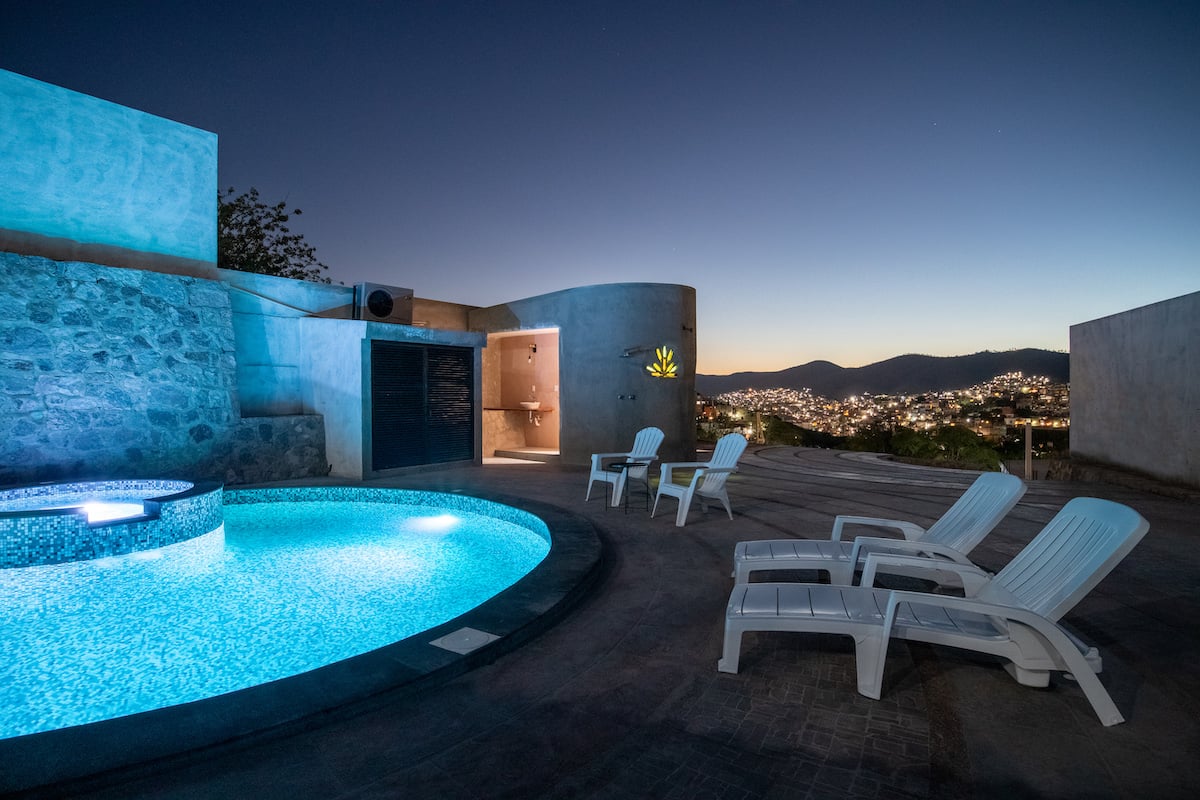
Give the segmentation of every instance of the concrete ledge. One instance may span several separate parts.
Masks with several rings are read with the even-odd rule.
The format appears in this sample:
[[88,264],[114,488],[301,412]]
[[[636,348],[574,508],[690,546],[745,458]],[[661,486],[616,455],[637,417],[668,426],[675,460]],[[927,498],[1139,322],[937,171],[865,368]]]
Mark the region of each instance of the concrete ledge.
[[1051,479],[1106,483],[1192,502],[1200,502],[1200,488],[1177,482],[1168,481],[1134,470],[1094,461],[1074,457],[1069,460],[1061,461],[1057,469],[1048,476]]

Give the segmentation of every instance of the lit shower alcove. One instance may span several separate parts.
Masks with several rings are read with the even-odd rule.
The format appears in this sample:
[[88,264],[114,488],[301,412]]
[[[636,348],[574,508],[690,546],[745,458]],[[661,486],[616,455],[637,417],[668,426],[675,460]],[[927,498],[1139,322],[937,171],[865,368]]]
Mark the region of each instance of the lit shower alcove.
[[560,451],[561,402],[560,395],[559,329],[548,328],[489,334],[487,347],[483,351],[482,383],[483,427],[483,457],[506,457],[534,461],[557,461]]

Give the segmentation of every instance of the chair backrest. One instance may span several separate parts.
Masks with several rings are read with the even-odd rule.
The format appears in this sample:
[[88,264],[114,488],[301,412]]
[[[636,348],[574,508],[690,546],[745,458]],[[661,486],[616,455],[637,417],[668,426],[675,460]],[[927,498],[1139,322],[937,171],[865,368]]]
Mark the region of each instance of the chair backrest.
[[[718,440],[707,466],[712,467],[734,467],[748,444],[745,437],[738,433],[729,433]],[[702,494],[721,491],[729,475],[726,471],[718,473],[705,473],[704,477],[697,489]]]
[[1012,603],[1004,594],[1011,595],[1023,607],[1056,621],[1102,580],[1136,545],[1149,529],[1149,523],[1131,508],[1111,501],[1084,497],[1071,500],[1063,508],[1028,545],[981,590],[978,597],[988,602]]
[[995,528],[1026,492],[1026,485],[1014,475],[996,472],[982,473],[959,499],[935,522],[928,528],[921,540],[951,547],[962,553],[968,553],[989,533]]
[[657,457],[658,450],[665,437],[664,431],[656,427],[647,427],[637,433],[634,444],[630,452],[630,460],[651,460]]

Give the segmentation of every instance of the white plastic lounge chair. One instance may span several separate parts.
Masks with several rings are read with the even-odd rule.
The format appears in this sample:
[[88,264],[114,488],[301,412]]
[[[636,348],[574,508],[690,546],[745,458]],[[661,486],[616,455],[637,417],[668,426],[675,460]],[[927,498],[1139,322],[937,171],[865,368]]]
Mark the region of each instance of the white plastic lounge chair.
[[[842,515],[835,517],[830,540],[787,539],[738,542],[735,547],[733,575],[737,583],[747,582],[752,572],[763,570],[812,570],[828,572],[832,584],[848,585],[852,583],[854,572],[869,552],[885,552],[948,559],[969,564],[965,557],[1004,517],[1017,503],[1026,491],[1024,483],[1014,475],[1002,473],[983,473],[943,515],[926,530],[913,522],[869,517]],[[862,536],[851,542],[841,539],[845,525],[861,525],[897,529],[903,534],[904,539]]]
[[[732,513],[726,487],[728,475],[736,471],[736,464],[747,445],[745,437],[737,433],[730,433],[718,440],[709,462],[683,462],[663,463],[660,468],[660,480],[651,517],[655,514],[659,501],[664,494],[676,497],[679,502],[675,526],[684,527],[693,497],[701,497],[702,510],[707,511],[706,499],[720,500],[732,521]],[[672,483],[672,471],[678,469],[696,469],[689,484]]]
[[[594,482],[599,481],[614,485],[611,506],[619,506],[627,479],[632,478],[646,482],[648,490],[648,465],[658,460],[657,452],[666,434],[658,427],[647,427],[637,433],[633,447],[629,452],[609,453],[597,453],[591,455],[591,469],[585,501],[589,499]],[[633,467],[615,472],[605,469],[607,462],[618,461],[645,462],[647,466]]]
[[1102,667],[1099,654],[1059,626],[1056,622],[1119,563],[1143,537],[1150,526],[1138,513],[1126,506],[1095,498],[1072,499],[1021,552],[993,578],[978,568],[940,563],[936,569],[954,569],[962,575],[967,597],[872,588],[875,574],[899,563],[911,568],[929,560],[875,553],[868,556],[861,586],[846,587],[796,583],[746,583],[735,586],[727,607],[723,653],[718,670],[737,673],[743,634],[748,631],[785,631],[845,634],[854,637],[859,693],[878,700],[888,641],[893,637],[990,653],[1010,661],[1005,667],[1021,685],[1045,687],[1052,669],[1071,673],[1105,726],[1125,721],[1097,677]]

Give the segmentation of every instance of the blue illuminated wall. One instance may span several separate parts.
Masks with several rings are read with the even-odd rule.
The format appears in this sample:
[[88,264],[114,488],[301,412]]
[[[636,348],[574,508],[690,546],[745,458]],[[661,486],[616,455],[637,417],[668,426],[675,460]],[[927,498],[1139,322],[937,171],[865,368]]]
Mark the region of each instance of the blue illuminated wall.
[[217,135],[0,69],[0,250],[61,260],[82,261],[216,278]]

